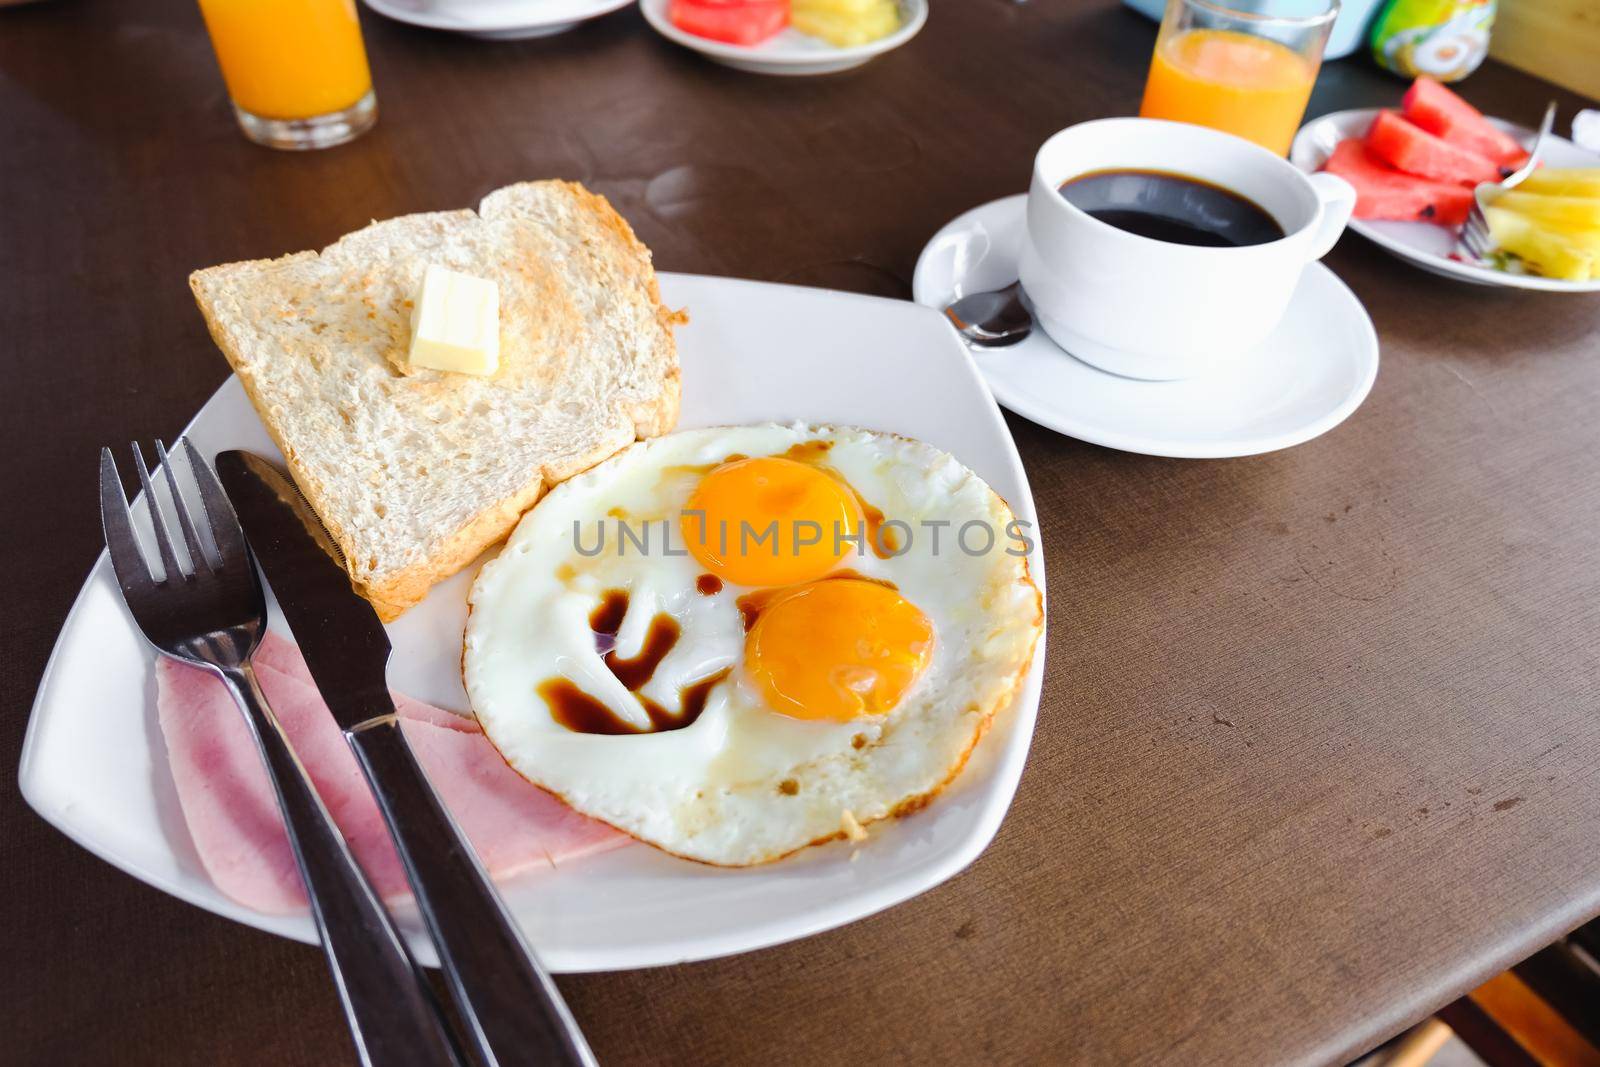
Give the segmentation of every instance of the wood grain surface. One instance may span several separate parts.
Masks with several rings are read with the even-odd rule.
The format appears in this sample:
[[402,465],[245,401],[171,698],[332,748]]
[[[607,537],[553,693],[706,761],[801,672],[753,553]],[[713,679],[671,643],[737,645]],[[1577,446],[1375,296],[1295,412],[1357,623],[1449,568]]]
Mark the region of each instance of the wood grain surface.
[[[1326,260],[1370,308],[1384,351],[1376,388],[1362,409],[1326,438],[1271,456],[1212,462],[1160,460],[1098,449],[1011,419],[1038,500],[1051,578],[1047,686],[1028,770],[1002,833],[973,868],[937,890],[869,920],[788,946],[702,964],[560,981],[605,1064],[1336,1064],[1402,1029],[1600,910],[1600,298],[1475,289],[1417,271],[1349,234]],[[499,184],[543,175],[581,179],[612,199],[667,268],[905,296],[915,256],[933,230],[974,204],[1024,189],[1034,147],[1062,125],[1135,110],[1155,27],[1108,0],[943,0],[916,41],[848,76],[801,80],[755,78],[713,66],[655,37],[631,9],[551,40],[491,45],[363,17],[383,115],[374,133],[347,148],[297,157],[251,146],[235,130],[197,10],[184,0],[53,0],[0,13],[0,400],[7,593],[0,601],[0,763],[14,768],[31,699],[58,628],[100,545],[93,484],[97,445],[175,433],[227,374],[184,285],[190,268],[319,246],[375,217],[470,205]],[[31,1064],[338,1064],[352,1059],[318,951],[229,923],[155,892],[82,851],[25,809],[10,771],[0,778],[0,1062]],[[1580,99],[1491,62],[1464,86],[1485,111],[1529,122],[1552,94],[1570,118]],[[1393,102],[1403,86],[1357,57],[1324,70],[1310,113]]]
[[1600,0],[1501,0],[1491,36],[1491,55],[1517,68],[1543,73],[1551,81],[1580,92],[1600,95]]

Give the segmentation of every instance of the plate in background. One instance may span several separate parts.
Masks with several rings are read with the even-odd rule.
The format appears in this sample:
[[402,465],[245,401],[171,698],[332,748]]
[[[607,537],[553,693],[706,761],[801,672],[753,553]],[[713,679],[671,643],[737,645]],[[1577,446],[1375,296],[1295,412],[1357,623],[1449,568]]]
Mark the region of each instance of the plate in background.
[[512,40],[549,36],[570,30],[583,22],[628,6],[634,0],[362,0],[370,9],[386,17],[420,27],[454,32],[490,40]]
[[[1044,658],[1042,642],[1013,706],[1001,711],[961,776],[924,811],[872,825],[870,841],[857,850],[842,842],[809,848],[781,862],[749,869],[722,869],[680,860],[641,843],[502,882],[502,893],[547,966],[557,972],[616,970],[690,961],[756,949],[842,925],[913,897],[958,873],[983,851],[1001,824],[1021,775],[1038,708]],[[692,321],[676,333],[684,377],[680,427],[801,419],[863,426],[915,436],[948,450],[986,479],[1024,521],[1038,525],[1028,483],[1007,427],[968,354],[940,315],[907,302],[828,291],[697,276],[661,274],[663,300],[691,311]],[[34,809],[82,846],[153,886],[223,916],[312,944],[317,939],[308,913],[265,916],[222,896],[201,867],[179,807],[154,709],[153,652],[134,629],[102,552],[62,628],[33,707],[19,773],[23,795]],[[388,629],[394,646],[388,677],[394,689],[447,708],[467,709],[459,672],[467,594],[476,564],[444,582]],[[235,378],[228,379],[186,431],[207,458],[226,448],[244,448],[279,457]],[[411,902],[392,909],[416,956],[431,966],[437,958]],[[1043,590],[1043,560],[1036,541],[1028,563]],[[79,490],[93,497],[88,475]]]
[[730,67],[748,72],[786,76],[800,76],[836,73],[860,66],[876,56],[905,44],[920,31],[928,16],[928,0],[898,0],[901,18],[900,28],[883,38],[858,47],[838,48],[820,39],[786,28],[773,37],[756,45],[744,46],[717,41],[687,33],[674,25],[668,15],[670,0],[640,0],[640,8],[650,25],[664,37]]
[[[1547,291],[1578,292],[1600,291],[1600,279],[1578,282],[1507,272],[1452,259],[1457,230],[1430,223],[1351,218],[1349,228],[1393,254],[1435,274],[1477,284]],[[1380,108],[1340,111],[1310,121],[1296,134],[1289,156],[1290,162],[1308,174],[1319,169],[1341,140],[1364,136]],[[1553,133],[1547,142],[1542,161],[1554,167],[1600,167],[1600,157]],[[1535,130],[1491,117],[1489,121],[1528,147],[1534,142]]]

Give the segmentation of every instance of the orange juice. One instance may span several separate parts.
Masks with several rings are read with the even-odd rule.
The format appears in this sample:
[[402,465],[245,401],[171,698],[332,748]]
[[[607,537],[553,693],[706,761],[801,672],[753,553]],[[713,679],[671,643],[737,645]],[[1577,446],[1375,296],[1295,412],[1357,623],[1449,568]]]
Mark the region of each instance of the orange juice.
[[1157,42],[1139,115],[1185,122],[1211,127],[1249,139],[1281,155],[1286,155],[1304,112],[1317,72],[1317,64],[1279,42],[1233,30],[1187,29]]
[[198,0],[231,98],[239,108],[261,118],[284,120],[309,119],[351,107],[371,90],[371,79],[353,0]]

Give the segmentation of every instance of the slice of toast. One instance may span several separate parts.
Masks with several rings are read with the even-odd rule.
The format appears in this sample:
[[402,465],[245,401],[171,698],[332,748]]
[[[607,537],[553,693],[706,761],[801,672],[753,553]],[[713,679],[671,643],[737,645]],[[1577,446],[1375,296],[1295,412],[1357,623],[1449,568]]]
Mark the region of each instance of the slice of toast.
[[[321,251],[214,267],[192,273],[190,283],[213,338],[229,361],[304,493],[340,547],[354,586],[390,621],[504,535],[548,487],[585,470],[637,439],[669,432],[679,413],[679,367],[671,329],[684,318],[662,306],[649,252],[605,199],[572,182],[546,181],[509,185],[486,196],[477,210],[417,214],[374,223]],[[412,302],[429,263],[495,280],[499,286],[501,349],[497,374],[487,377],[408,368]]]

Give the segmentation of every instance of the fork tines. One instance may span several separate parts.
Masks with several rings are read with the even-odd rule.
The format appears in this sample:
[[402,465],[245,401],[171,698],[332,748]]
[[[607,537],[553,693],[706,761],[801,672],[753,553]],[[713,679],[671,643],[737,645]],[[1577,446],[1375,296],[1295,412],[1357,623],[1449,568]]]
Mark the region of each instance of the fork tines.
[[243,537],[231,518],[223,491],[191,443],[185,437],[180,443],[199,493],[216,552],[208,554],[185,502],[171,458],[162,442],[155,441],[155,450],[188,557],[188,570],[179,562],[165,506],[158,496],[143,451],[137,443],[131,444],[135,464],[162,566],[162,576],[159,582],[152,577],[145,553],[141,550],[111,450],[103,447],[100,460],[100,489],[102,520],[113,567],[125,591],[131,586],[165,585],[176,577],[186,582],[204,573],[220,573],[228,558],[243,551]]
[[1463,242],[1472,255],[1479,259],[1484,259],[1492,249],[1493,243],[1486,218],[1481,208],[1474,202],[1462,231]]

